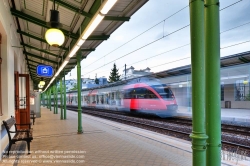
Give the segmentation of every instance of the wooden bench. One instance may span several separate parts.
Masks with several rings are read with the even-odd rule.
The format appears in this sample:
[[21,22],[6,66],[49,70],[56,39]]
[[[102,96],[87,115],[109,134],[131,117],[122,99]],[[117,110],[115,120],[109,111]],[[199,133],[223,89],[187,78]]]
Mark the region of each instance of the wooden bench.
[[36,115],[34,111],[32,110],[31,109],[30,115],[30,119],[34,120],[33,121],[33,125],[34,125],[36,117]]
[[[12,144],[14,144],[18,141],[25,141],[27,142],[28,150],[28,154],[30,154],[30,143],[33,139],[32,132],[33,130],[30,128],[31,124],[17,124],[16,123],[15,119],[12,115],[11,118],[5,121],[3,121],[3,123],[7,131],[9,139],[9,144],[8,151],[7,155],[9,155],[9,152],[11,148]],[[24,125],[29,126],[29,129],[17,129],[17,126],[20,125],[18,126]],[[15,131],[10,131],[10,130],[13,125],[15,125]],[[11,137],[11,133],[15,133],[14,137],[12,139]]]

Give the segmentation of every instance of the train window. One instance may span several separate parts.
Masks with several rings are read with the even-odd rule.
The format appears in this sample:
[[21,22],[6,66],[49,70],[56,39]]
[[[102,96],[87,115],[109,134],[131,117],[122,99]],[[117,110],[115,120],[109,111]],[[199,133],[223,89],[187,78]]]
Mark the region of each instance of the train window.
[[170,88],[163,84],[164,85],[156,85],[152,86],[155,91],[164,99],[174,99],[174,96]]
[[143,99],[145,98],[145,96],[147,89],[145,88],[136,88],[135,95],[138,97],[136,98]]
[[147,91],[145,97],[147,99],[158,99],[158,98],[152,91],[147,89]]
[[133,89],[126,89],[124,92],[124,99],[130,99],[132,95],[133,91]]

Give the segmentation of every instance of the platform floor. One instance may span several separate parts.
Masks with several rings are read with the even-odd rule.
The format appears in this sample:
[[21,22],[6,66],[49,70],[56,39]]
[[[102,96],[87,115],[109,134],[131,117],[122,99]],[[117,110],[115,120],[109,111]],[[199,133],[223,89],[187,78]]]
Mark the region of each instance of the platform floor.
[[[241,109],[225,108],[221,108],[221,119],[227,121],[245,122],[249,122],[250,124],[250,108],[248,109]],[[186,116],[191,117],[192,115],[192,108],[190,107],[185,107],[179,106],[178,108],[177,115],[180,116]]]
[[[20,166],[33,165],[70,165],[99,166],[183,166],[187,166],[192,165],[192,155],[190,142],[174,138],[153,132],[122,124],[83,114],[82,119],[83,134],[77,134],[77,112],[67,111],[67,120],[60,120],[60,114],[54,114],[46,108],[41,108],[41,118],[37,118],[35,124],[33,127],[33,133],[34,139],[31,144],[31,154],[27,156],[26,142],[21,142],[11,148],[12,152],[9,158],[3,158],[0,164],[2,166],[16,165]],[[222,161],[223,165],[235,165],[236,161]],[[249,164],[248,161],[237,161],[237,166],[238,165],[244,166]],[[26,151],[22,152],[24,148]]]

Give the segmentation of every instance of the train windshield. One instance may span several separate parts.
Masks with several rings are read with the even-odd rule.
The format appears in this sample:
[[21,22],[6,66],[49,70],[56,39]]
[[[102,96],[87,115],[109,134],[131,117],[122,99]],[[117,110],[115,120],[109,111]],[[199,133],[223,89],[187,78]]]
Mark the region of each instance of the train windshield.
[[161,85],[153,85],[152,88],[157,92],[158,92],[159,95],[164,99],[174,99],[174,96],[170,88],[163,84]]

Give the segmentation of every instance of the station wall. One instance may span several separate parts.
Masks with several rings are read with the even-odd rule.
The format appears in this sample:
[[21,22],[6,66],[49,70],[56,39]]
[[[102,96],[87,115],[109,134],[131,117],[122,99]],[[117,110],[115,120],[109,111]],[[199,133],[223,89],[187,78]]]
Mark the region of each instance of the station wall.
[[230,102],[230,106],[231,108],[240,109],[249,109],[250,107],[250,101],[235,101],[235,93],[234,88],[235,90],[234,84],[228,84],[224,86],[224,101],[221,102],[221,106],[222,108],[226,108],[226,102]]
[[[14,80],[14,72],[17,71],[20,73],[25,74],[27,68],[26,65],[25,57],[22,52],[22,48],[20,44],[19,34],[17,34],[16,29],[16,24],[14,21],[15,18],[10,14],[10,8],[8,0],[0,0],[0,32],[2,36],[1,52],[2,62],[1,66],[2,94],[0,94],[2,97],[2,111],[3,115],[0,118],[1,122],[0,135],[1,142],[0,146],[1,154],[2,154],[4,150],[8,145],[8,137],[5,129],[2,125],[2,121],[7,119],[15,115],[15,98],[14,93],[15,89]],[[24,92],[22,89],[24,89],[25,83],[24,81],[20,81],[19,84],[20,89],[19,94],[23,96]],[[33,89],[33,85],[30,81],[30,88]]]

